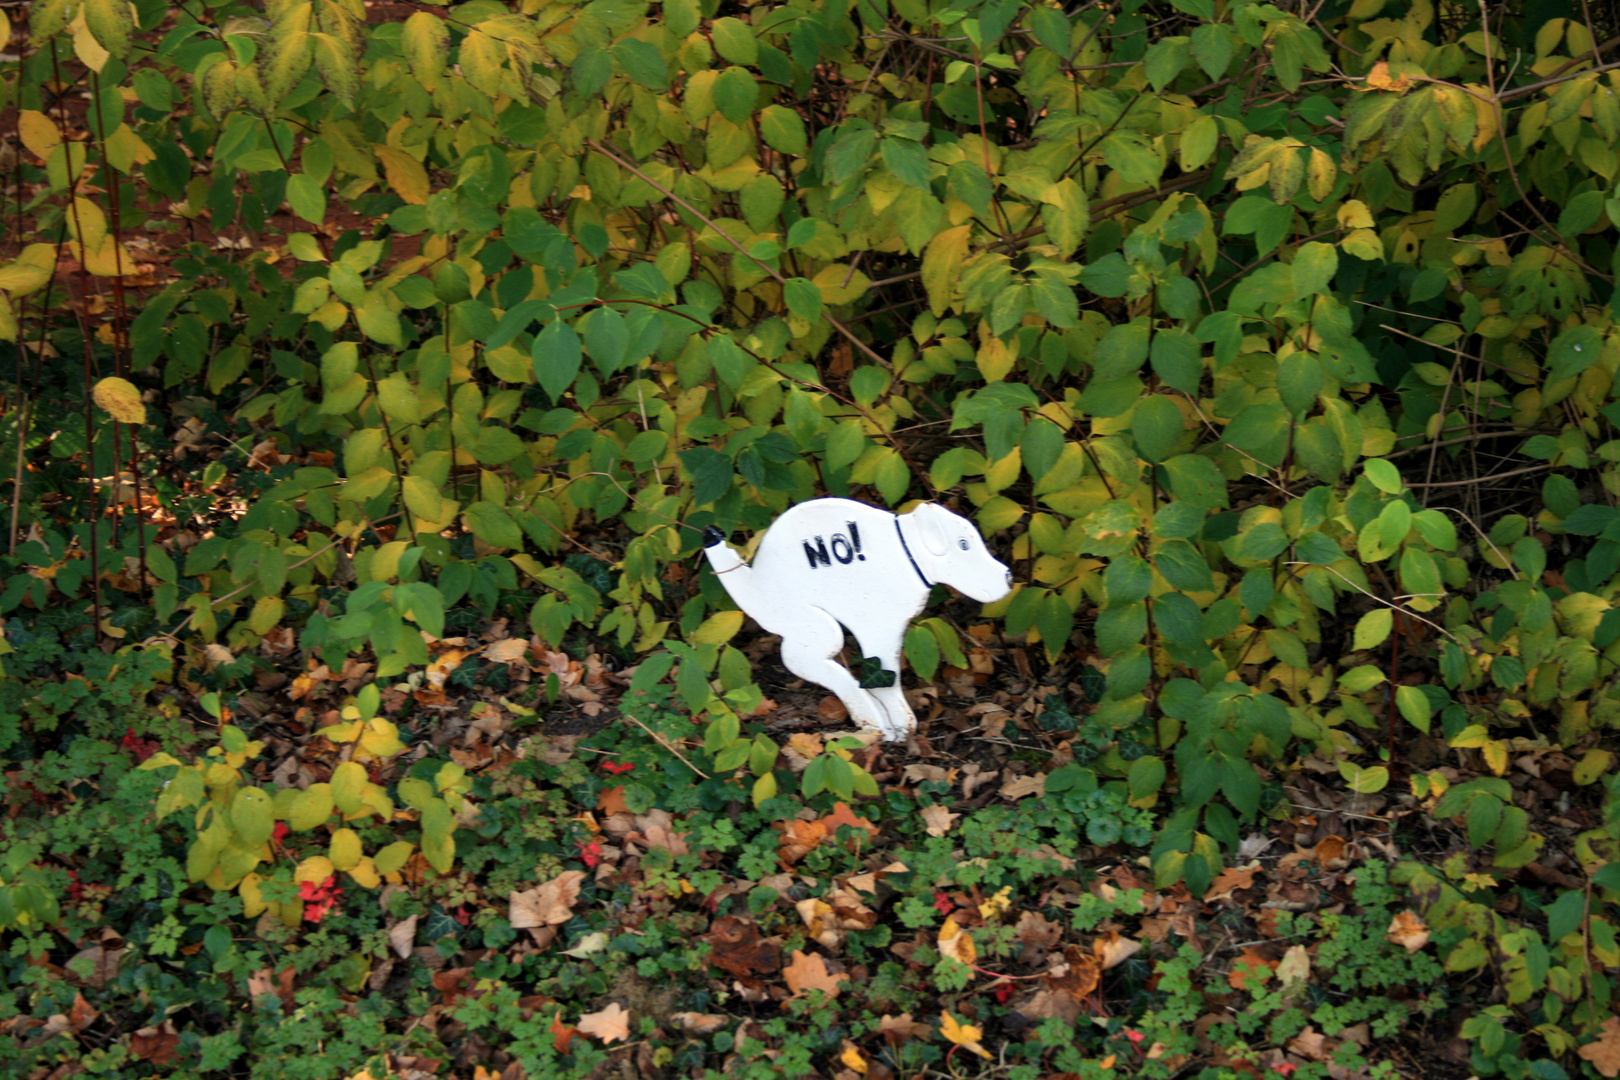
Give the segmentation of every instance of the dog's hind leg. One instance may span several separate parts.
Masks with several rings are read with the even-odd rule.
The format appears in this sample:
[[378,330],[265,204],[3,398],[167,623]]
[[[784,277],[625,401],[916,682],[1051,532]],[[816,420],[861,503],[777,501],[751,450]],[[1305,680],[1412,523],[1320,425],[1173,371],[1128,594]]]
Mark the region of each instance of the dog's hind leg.
[[861,727],[881,732],[888,738],[893,738],[886,709],[871,693],[863,688],[847,668],[835,659],[844,646],[844,628],[829,614],[818,608],[808,608],[783,637],[781,652],[784,665],[795,675],[830,689],[846,707],[853,722]]

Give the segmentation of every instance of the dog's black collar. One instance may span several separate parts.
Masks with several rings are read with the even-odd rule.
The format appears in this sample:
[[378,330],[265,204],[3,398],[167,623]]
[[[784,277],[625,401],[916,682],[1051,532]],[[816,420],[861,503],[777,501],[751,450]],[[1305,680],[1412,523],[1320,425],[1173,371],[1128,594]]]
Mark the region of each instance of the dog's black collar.
[[898,516],[895,520],[896,530],[907,558],[914,570],[927,588],[932,588],[932,584],[924,574],[909,548]]

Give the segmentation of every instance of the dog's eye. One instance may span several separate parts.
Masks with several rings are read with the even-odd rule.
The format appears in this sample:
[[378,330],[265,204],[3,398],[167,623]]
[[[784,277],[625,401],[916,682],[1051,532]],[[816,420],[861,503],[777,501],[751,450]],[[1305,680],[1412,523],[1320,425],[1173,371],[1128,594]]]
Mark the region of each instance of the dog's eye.
[[962,550],[966,551],[970,549],[969,542],[964,538],[959,539],[959,546]]

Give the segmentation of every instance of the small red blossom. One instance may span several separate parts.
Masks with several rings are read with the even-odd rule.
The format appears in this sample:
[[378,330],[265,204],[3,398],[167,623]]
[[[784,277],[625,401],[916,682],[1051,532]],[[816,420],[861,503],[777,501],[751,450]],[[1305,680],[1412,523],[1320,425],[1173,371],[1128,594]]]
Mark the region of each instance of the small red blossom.
[[1008,983],[997,987],[993,993],[998,1003],[1004,1004],[1011,998],[1015,991],[1014,984]]
[[1133,1045],[1139,1044],[1146,1038],[1142,1032],[1130,1029],[1127,1029],[1123,1032]]
[[1297,1070],[1297,1065],[1290,1062],[1281,1062],[1273,1066],[1273,1071],[1285,1077],[1289,1076]]
[[949,914],[956,906],[944,892],[935,892],[933,895],[935,908],[943,915]]
[[81,902],[84,898],[84,892],[85,886],[79,879],[77,872],[73,870],[68,870],[67,874],[71,880],[68,889],[69,899],[75,902]]
[[336,909],[342,890],[337,884],[335,876],[330,876],[320,883],[306,881],[300,883],[300,898],[306,903],[304,919],[312,923],[319,924],[327,914]]
[[274,828],[272,837],[274,841],[279,842],[285,839],[290,832],[290,828],[285,821],[277,821]]
[[602,849],[599,841],[593,840],[588,844],[577,841],[575,846],[580,850],[582,860],[588,868],[594,869],[601,861]]
[[127,727],[126,734],[120,741],[120,748],[134,754],[138,761],[144,762],[160,749],[160,745],[155,739],[144,739],[137,736],[134,727]]
[[602,769],[610,774],[617,775],[629,772],[635,770],[635,764],[628,762],[603,762]]

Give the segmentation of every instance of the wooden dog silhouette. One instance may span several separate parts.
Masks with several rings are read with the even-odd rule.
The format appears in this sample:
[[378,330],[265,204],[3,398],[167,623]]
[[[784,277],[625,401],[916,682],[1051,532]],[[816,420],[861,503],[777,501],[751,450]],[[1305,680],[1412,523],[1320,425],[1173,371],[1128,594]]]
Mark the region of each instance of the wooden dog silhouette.
[[[843,702],[855,724],[880,732],[887,741],[902,741],[915,730],[916,720],[898,681],[906,625],[923,609],[933,583],[944,583],[983,603],[1002,599],[1011,589],[1011,571],[991,555],[973,523],[935,503],[923,503],[901,516],[853,500],[828,498],[798,504],[779,516],[762,537],[751,565],[724,542],[725,536],[713,526],[705,530],[705,555],[734,602],[765,629],[782,637],[782,662],[796,675],[830,689]],[[865,655],[877,658],[896,677],[889,687],[866,689],[836,657],[843,648],[845,627],[855,636]]]

